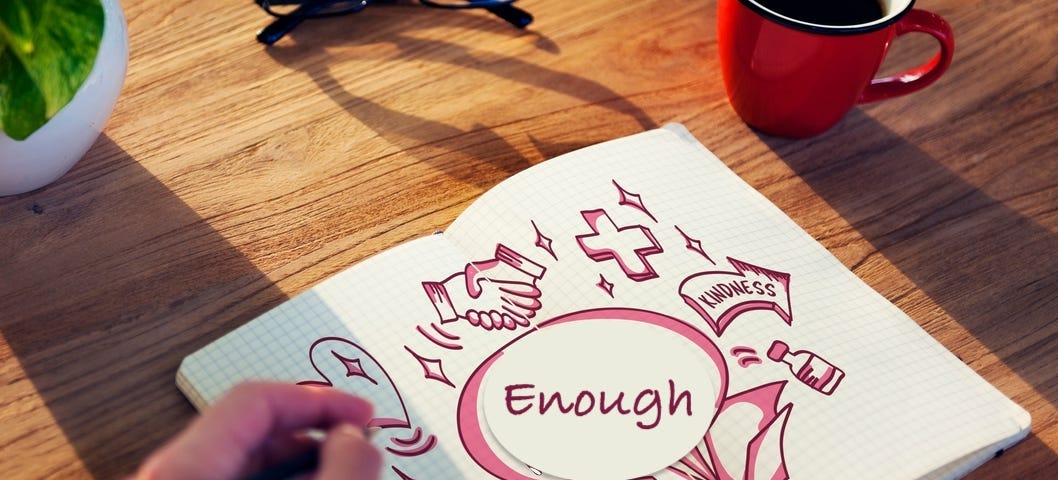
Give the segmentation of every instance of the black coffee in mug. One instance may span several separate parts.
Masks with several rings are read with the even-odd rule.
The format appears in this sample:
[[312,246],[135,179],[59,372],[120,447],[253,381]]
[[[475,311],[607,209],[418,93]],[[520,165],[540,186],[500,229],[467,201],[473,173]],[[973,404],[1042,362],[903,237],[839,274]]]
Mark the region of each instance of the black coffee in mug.
[[756,0],[759,4],[772,11],[786,17],[804,22],[821,25],[836,26],[858,25],[875,21],[885,17],[885,12],[879,0]]

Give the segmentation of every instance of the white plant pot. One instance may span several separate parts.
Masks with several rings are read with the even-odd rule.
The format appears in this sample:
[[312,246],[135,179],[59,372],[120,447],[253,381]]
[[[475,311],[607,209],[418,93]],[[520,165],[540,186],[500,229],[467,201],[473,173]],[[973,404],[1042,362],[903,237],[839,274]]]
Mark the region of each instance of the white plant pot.
[[72,168],[97,139],[114,108],[126,75],[128,60],[128,35],[123,11],[118,0],[101,0],[104,11],[104,30],[96,60],[88,76],[69,103],[42,127],[23,141],[13,140],[0,131],[0,196],[24,193],[44,186],[56,180]]

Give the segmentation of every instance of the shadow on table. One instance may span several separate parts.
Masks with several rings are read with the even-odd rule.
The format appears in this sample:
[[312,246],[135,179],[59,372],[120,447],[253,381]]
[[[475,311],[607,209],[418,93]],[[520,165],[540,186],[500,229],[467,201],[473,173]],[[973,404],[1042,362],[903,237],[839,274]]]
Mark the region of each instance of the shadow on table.
[[117,478],[130,472],[147,453],[177,431],[194,413],[173,382],[180,359],[285,299],[285,295],[217,231],[113,141],[103,135],[71,172],[49,187],[18,196],[0,199],[0,222],[6,232],[19,232],[18,238],[0,234],[0,320],[0,335],[12,350],[17,362],[89,472],[97,478]]
[[[292,41],[283,41],[264,50],[275,60],[288,68],[304,72],[337,104],[374,131],[409,154],[463,182],[483,188],[493,186],[495,178],[480,173],[481,168],[449,153],[462,152],[474,158],[485,159],[508,176],[530,166],[527,160],[505,139],[483,124],[466,131],[438,121],[419,117],[395,110],[356,94],[335,78],[332,68],[337,59],[321,51],[334,47],[351,48],[377,46],[381,52],[396,48],[399,53],[396,61],[445,63],[568,95],[633,118],[644,129],[657,128],[657,124],[640,108],[617,92],[595,81],[540,66],[515,57],[505,57],[451,42],[416,38],[413,32],[425,25],[430,27],[447,26],[470,28],[508,37],[533,36],[536,49],[558,54],[560,48],[545,37],[530,30],[520,30],[494,18],[468,19],[467,13],[432,9],[378,9],[368,9],[356,16],[314,20],[291,32]],[[548,154],[563,153],[586,145],[541,145],[534,140],[534,146],[546,150]],[[446,89],[443,77],[422,83],[429,88]],[[397,16],[394,12],[405,11],[407,15]]]
[[[925,152],[857,109],[832,131],[814,139],[788,140],[758,134],[809,186],[922,291],[1052,405],[1058,406],[1058,379],[1054,371],[1054,352],[1058,352],[1058,335],[1034,337],[1054,322],[1058,299],[1058,236],[970,183]],[[1041,447],[1019,449],[1027,455],[1049,454],[1047,459],[1035,459],[1033,465],[1058,465],[1058,455],[1033,435],[1026,443]],[[1051,158],[1020,158],[1021,172],[1048,171],[1042,168]],[[1052,180],[1026,178],[1010,196],[1031,194],[1036,189],[1031,183]]]

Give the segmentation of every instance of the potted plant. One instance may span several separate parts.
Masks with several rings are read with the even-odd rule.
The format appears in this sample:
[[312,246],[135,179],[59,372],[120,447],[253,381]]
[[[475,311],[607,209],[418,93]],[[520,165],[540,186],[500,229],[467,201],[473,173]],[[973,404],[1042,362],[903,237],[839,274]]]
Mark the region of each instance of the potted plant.
[[82,157],[98,136],[113,109],[125,77],[128,60],[128,40],[124,16],[118,0],[0,0],[0,196],[22,193],[41,187],[57,179],[66,172]]

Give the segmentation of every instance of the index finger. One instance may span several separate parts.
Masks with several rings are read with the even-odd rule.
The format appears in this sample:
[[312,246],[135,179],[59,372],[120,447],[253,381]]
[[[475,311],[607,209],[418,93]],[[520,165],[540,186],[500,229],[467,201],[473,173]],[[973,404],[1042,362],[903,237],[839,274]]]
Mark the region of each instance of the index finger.
[[[229,435],[233,447],[248,447],[273,434],[313,428],[324,428],[341,423],[352,424],[365,427],[372,417],[373,409],[370,403],[363,399],[329,387],[273,383],[255,382],[238,385],[204,414],[201,419],[202,427],[189,433],[204,438],[221,438],[224,432],[237,432],[237,435]],[[234,430],[224,425],[242,425]]]

